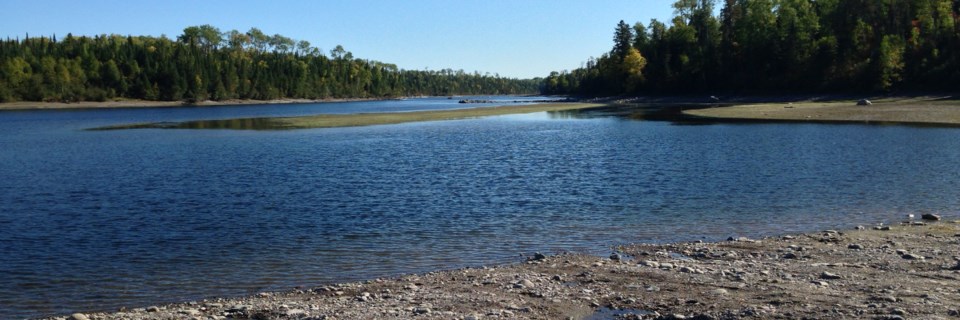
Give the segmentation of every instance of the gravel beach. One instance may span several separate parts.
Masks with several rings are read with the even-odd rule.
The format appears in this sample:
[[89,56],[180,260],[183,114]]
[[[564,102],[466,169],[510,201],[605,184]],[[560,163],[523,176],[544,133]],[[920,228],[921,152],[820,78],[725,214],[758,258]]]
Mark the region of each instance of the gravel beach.
[[868,105],[859,105],[857,100],[805,101],[766,103],[748,103],[725,107],[685,110],[683,114],[707,119],[748,121],[749,120],[807,122],[877,123],[899,123],[955,126],[960,124],[960,102],[952,97],[904,97],[900,98],[886,98],[874,100]]
[[849,230],[835,230],[757,239],[740,238],[714,243],[635,244],[615,248],[607,258],[580,254],[534,255],[516,264],[442,271],[391,278],[299,289],[287,292],[267,292],[244,298],[214,299],[167,305],[148,306],[111,313],[79,313],[49,319],[604,319],[829,319],[852,318],[896,319],[945,319],[960,318],[960,221],[942,221],[940,216],[929,215],[895,225],[862,226]]

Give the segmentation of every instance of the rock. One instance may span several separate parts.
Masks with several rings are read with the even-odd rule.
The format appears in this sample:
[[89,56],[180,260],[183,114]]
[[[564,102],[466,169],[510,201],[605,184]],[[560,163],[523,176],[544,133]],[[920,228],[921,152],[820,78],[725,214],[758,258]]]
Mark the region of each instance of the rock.
[[889,302],[897,302],[897,298],[891,295],[883,295],[879,296],[875,296],[871,298],[871,300]]
[[67,318],[67,320],[89,320],[89,317],[86,315],[82,313],[74,313]]
[[733,238],[735,237],[730,237],[726,240],[728,241],[743,242],[757,242],[757,240],[749,239],[751,238],[744,237],[740,236],[742,237]]
[[427,314],[431,313],[432,310],[429,308],[421,307],[417,307],[413,309],[413,313],[417,315]]
[[710,292],[715,295],[725,295],[729,293],[726,289],[720,288],[719,288],[711,291]]
[[159,307],[155,306],[151,306],[146,309],[147,312],[158,312],[160,311]]
[[527,288],[533,287],[534,285],[535,284],[531,281],[527,279],[524,279],[520,281],[519,284]]
[[617,261],[621,261],[622,259],[621,255],[617,253],[614,253],[609,256],[610,260]]
[[948,315],[951,316],[956,317],[960,317],[960,310],[956,309],[952,309],[948,311]]
[[364,292],[362,293],[356,297],[356,300],[360,302],[366,302],[370,300],[371,298],[371,294],[368,292]]
[[888,231],[892,229],[888,226],[877,226],[873,228],[875,229],[873,230]]
[[306,315],[306,311],[301,309],[289,309],[284,312],[284,315],[288,317],[292,317],[296,318],[301,317]]
[[789,252],[783,255],[783,259],[797,259],[798,257],[797,255],[791,252]]
[[828,272],[825,271],[821,273],[820,278],[823,279],[831,280],[842,279],[842,276]]
[[563,278],[559,275],[554,275],[551,279],[554,281],[563,281]]
[[923,256],[910,253],[906,253],[901,256],[903,259],[912,260],[924,260],[925,258]]
[[866,99],[862,99],[857,102],[858,107],[859,106],[868,106],[872,105],[872,102],[870,100]]
[[190,316],[197,316],[201,315],[201,312],[199,310],[193,309],[184,309],[186,310],[182,310],[178,313]]
[[641,265],[647,266],[649,267],[658,268],[661,266],[660,263],[659,263],[655,261],[646,260],[642,262],[641,261]]
[[223,308],[223,304],[219,303],[208,303],[204,304],[205,307],[211,309],[219,309]]
[[864,248],[862,245],[858,244],[850,244],[849,246],[848,244],[848,249],[861,250]]
[[895,308],[890,311],[891,314],[902,316],[906,316],[907,314],[907,313],[904,309],[900,308]]
[[924,220],[938,221],[941,220],[941,216],[936,214],[924,214],[920,217]]
[[541,260],[545,260],[547,257],[547,256],[539,252],[538,252],[534,254],[534,256],[529,260],[537,261]]

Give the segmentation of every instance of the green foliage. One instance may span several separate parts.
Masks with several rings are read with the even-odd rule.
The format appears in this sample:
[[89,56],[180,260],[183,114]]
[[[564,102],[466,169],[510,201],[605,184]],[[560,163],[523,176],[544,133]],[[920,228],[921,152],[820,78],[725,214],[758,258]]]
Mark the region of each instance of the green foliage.
[[[734,93],[787,92],[932,90],[957,91],[960,85],[960,1],[949,0],[723,0],[719,16],[713,16],[715,0],[677,0],[672,6],[676,16],[668,25],[653,19],[647,26],[637,22],[631,29],[633,40],[625,47],[626,32],[623,20],[616,25],[612,54],[590,59],[583,68],[552,73],[542,82],[541,91],[552,94],[607,95],[653,93],[730,92]],[[637,50],[645,62],[637,78],[615,70],[626,70],[626,53],[631,49]]]
[[244,33],[234,30],[223,32],[209,25],[186,27],[184,33],[173,40],[163,37],[103,35],[92,37],[75,37],[69,34],[60,41],[42,37],[0,41],[0,101],[103,101],[119,97],[150,100],[175,100],[198,101],[206,100],[304,98],[309,99],[340,98],[376,98],[431,95],[507,94],[536,93],[541,80],[517,80],[494,75],[448,70],[435,71],[403,70],[391,64],[355,58],[341,46],[337,46],[328,57],[305,41],[299,41],[279,35],[270,36],[255,27]]

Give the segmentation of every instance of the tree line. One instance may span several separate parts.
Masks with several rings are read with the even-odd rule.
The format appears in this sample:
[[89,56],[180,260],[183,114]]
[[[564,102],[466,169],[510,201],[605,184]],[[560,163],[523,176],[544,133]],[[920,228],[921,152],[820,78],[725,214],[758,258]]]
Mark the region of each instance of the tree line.
[[960,88],[960,0],[723,0],[719,16],[714,16],[716,0],[678,0],[672,5],[676,13],[669,25],[654,19],[645,25],[639,22],[631,26],[621,20],[615,29],[613,49],[573,71],[553,72],[542,81],[541,92],[549,94],[607,95],[656,93],[667,94],[699,92],[754,93],[824,92],[956,91]]
[[209,25],[187,27],[175,40],[165,37],[104,35],[89,37],[68,35],[62,39],[51,37],[29,37],[0,41],[0,102],[25,101],[101,101],[118,98],[170,101],[191,101],[241,99],[267,100],[285,98],[323,99],[328,98],[380,98],[431,95],[510,94],[537,93],[540,80],[520,80],[475,72],[471,73],[446,69],[438,71],[401,69],[392,64],[355,58],[340,45],[326,55],[306,41],[299,41],[277,34],[271,36],[254,27],[245,33],[234,30],[223,32]]

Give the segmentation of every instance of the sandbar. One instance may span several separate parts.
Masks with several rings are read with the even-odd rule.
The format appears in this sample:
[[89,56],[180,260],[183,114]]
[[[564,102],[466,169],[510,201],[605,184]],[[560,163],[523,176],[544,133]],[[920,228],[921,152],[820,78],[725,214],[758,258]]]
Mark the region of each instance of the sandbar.
[[774,103],[755,103],[721,107],[684,110],[683,114],[697,118],[720,120],[749,120],[829,122],[862,123],[890,123],[948,125],[960,125],[960,100],[944,97],[908,97],[904,98],[887,98],[872,100],[872,105],[858,106],[856,100],[782,102]]

